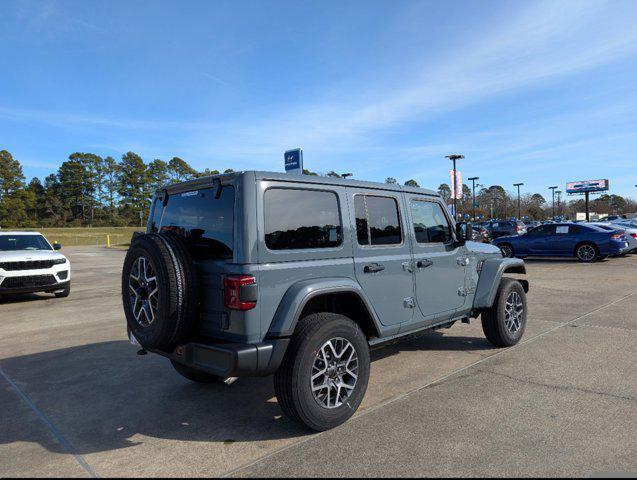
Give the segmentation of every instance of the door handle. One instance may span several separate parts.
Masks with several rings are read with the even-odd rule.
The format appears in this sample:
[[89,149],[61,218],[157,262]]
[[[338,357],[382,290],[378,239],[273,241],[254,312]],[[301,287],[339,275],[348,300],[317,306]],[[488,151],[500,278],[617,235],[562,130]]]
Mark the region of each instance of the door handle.
[[425,259],[417,261],[416,266],[416,267],[420,269],[422,268],[426,268],[433,265],[433,262],[429,259]]
[[364,270],[363,268],[364,273],[376,273],[384,270],[386,266],[376,263],[372,263],[374,264],[369,264],[364,266]]

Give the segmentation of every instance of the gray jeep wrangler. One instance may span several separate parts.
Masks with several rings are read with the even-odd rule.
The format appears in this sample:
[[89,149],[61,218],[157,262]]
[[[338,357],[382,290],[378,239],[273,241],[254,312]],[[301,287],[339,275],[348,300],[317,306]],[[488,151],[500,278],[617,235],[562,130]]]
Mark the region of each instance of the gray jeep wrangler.
[[195,382],[214,382],[236,377],[273,375],[278,402],[287,416],[316,432],[332,428],[351,418],[365,395],[370,372],[370,348],[396,339],[480,316],[486,338],[496,347],[514,346],[524,334],[527,316],[527,281],[503,277],[503,273],[526,273],[522,259],[503,258],[498,247],[469,241],[471,224],[454,223],[438,193],[423,189],[334,178],[251,171],[203,178],[166,187],[154,195],[147,231],[134,239],[125,260],[122,277],[123,304],[131,341],[141,346],[140,354],[148,351],[167,357],[179,374]]

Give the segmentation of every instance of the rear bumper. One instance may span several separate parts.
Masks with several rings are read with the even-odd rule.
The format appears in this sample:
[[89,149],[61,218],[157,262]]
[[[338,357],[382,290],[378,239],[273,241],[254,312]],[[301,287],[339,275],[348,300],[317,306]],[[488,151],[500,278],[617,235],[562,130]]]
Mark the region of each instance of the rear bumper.
[[155,350],[153,352],[193,368],[222,377],[234,377],[267,376],[274,373],[279,368],[290,341],[289,338],[268,340],[255,344],[223,343],[203,343],[193,342],[180,345],[171,353]]

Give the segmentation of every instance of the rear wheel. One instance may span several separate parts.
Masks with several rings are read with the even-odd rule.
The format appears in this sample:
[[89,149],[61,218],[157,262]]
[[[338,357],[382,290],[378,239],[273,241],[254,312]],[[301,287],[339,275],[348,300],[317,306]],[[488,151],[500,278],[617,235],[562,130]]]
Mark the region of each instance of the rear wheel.
[[488,341],[497,347],[506,347],[516,345],[522,337],[525,330],[527,318],[527,308],[526,295],[523,287],[518,281],[510,278],[502,278],[498,291],[492,307],[483,311],[481,316],[483,331]]
[[298,325],[282,364],[275,375],[274,382],[277,398],[282,409],[289,418],[311,430],[322,431],[333,428],[347,421],[355,412],[361,403],[366,391],[369,378],[370,366],[369,347],[365,335],[357,324],[345,316],[332,313],[324,312],[310,315],[302,319]]
[[508,243],[503,243],[499,245],[499,247],[502,253],[503,257],[507,258],[511,258],[514,257],[515,253],[512,245]]
[[577,246],[575,250],[575,256],[582,262],[588,263],[592,262],[599,256],[599,252],[595,244],[588,243],[583,243]]

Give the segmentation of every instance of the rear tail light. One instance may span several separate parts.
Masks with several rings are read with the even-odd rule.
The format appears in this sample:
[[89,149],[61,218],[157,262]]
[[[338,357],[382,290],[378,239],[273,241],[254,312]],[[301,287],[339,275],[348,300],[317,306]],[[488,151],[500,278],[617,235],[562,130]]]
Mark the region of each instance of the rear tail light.
[[224,303],[227,308],[242,311],[253,309],[256,305],[256,280],[254,276],[241,275],[237,276],[228,276],[224,278]]
[[624,235],[622,234],[615,234],[611,236],[611,239],[619,240],[623,239]]
[[637,233],[630,233],[630,236],[635,239],[637,239]]

